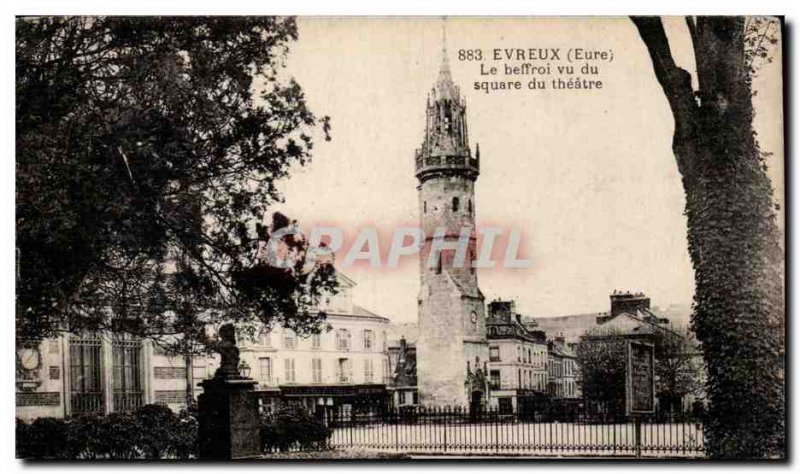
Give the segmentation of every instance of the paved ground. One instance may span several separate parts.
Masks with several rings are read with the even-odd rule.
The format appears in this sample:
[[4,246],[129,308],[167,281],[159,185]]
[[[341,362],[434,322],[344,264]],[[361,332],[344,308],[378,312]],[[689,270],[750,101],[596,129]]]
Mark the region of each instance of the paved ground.
[[383,460],[393,460],[410,459],[410,457],[404,453],[388,452],[381,452],[373,450],[353,449],[331,449],[333,450],[321,451],[279,453],[272,453],[263,455],[262,459],[275,460],[281,461],[286,460],[362,460],[378,459]]
[[[628,457],[636,455],[635,428],[632,424],[589,425],[574,423],[519,423],[498,424],[422,425],[375,425],[335,429],[331,441],[331,447],[340,449],[351,448],[382,452],[400,452],[415,455],[494,455],[550,457],[555,456],[617,456]],[[671,424],[643,424],[641,435],[641,456],[646,457],[701,457],[703,442],[702,426],[695,423],[675,423]]]

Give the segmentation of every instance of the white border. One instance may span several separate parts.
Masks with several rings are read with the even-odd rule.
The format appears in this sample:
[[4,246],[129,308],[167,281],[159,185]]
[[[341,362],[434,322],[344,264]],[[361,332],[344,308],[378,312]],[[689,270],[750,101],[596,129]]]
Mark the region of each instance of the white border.
[[[2,212],[0,267],[2,278],[0,301],[5,302],[2,332],[6,339],[6,355],[0,358],[4,374],[12,374],[14,369],[11,354],[13,349],[14,251],[14,14],[119,14],[138,15],[169,14],[192,15],[241,15],[286,14],[309,15],[483,15],[487,16],[530,15],[615,16],[635,14],[667,15],[672,14],[765,14],[786,15],[788,24],[798,28],[800,2],[785,2],[774,0],[715,0],[700,2],[696,0],[671,0],[667,2],[622,1],[590,2],[563,0],[543,2],[500,0],[473,1],[439,0],[374,1],[370,2],[309,0],[277,3],[266,0],[185,1],[145,0],[130,2],[107,0],[54,1],[14,1],[3,2],[2,31],[0,50],[2,91],[0,107],[4,117],[2,171],[0,175],[1,208]],[[293,471],[366,469],[431,471],[435,469],[484,471],[498,466],[503,469],[575,472],[588,468],[595,470],[642,469],[642,464],[598,464],[584,465],[551,463],[547,464],[500,464],[486,465],[487,461],[446,465],[394,464],[300,464],[229,465],[110,465],[106,464],[52,465],[24,465],[14,459],[13,433],[14,403],[13,383],[8,383],[0,394],[3,417],[2,467],[7,471],[108,469],[147,471],[164,468],[185,472],[192,470],[267,469],[273,472]],[[661,469],[681,471],[785,469],[790,466],[675,464],[647,464],[646,469]],[[787,374],[791,382],[797,365],[797,322],[787,313],[790,332],[787,336],[790,348]],[[796,423],[789,419],[790,453],[798,457]],[[793,215],[787,216],[787,222],[793,222],[797,211],[797,202],[792,198],[789,205]],[[796,65],[798,47],[794,43],[787,61]],[[792,183],[797,183],[797,166],[790,166]],[[797,111],[797,94],[792,92],[790,108]],[[796,278],[792,281],[791,292],[796,295],[800,284]],[[798,128],[796,118],[787,134],[795,136]],[[789,245],[796,249],[798,241],[795,231]],[[795,263],[790,261],[793,276],[797,274]],[[794,414],[798,407],[789,405],[789,413]],[[789,157],[794,157],[793,148],[787,151]],[[795,394],[792,383],[787,393]],[[797,39],[794,30],[788,40]]]

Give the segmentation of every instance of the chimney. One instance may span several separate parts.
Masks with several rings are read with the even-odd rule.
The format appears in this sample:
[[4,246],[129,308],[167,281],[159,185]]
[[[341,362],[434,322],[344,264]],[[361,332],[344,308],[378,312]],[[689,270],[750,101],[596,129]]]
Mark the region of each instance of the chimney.
[[615,290],[610,296],[611,314],[611,318],[621,313],[635,314],[639,310],[650,309],[650,299],[642,293],[618,292]]
[[489,317],[509,322],[515,313],[515,305],[514,301],[505,301],[497,300],[489,303]]
[[540,343],[546,343],[547,337],[545,332],[541,330],[533,330],[529,333]]

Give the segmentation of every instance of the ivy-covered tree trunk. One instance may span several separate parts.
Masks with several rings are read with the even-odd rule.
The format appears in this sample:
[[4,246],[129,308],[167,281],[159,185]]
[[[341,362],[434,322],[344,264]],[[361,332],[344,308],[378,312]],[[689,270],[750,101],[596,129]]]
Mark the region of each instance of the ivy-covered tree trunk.
[[692,323],[703,352],[708,372],[709,416],[705,428],[709,455],[716,458],[739,459],[784,456],[784,327],[783,252],[780,232],[776,225],[772,189],[762,154],[758,147],[752,125],[751,63],[746,59],[744,17],[707,17],[687,18],[696,60],[698,91],[693,90],[690,73],[676,66],[660,18],[632,18],[650,54],[656,76],[665,93],[675,119],[673,148],[685,192],[689,252],[695,275],[695,302]]

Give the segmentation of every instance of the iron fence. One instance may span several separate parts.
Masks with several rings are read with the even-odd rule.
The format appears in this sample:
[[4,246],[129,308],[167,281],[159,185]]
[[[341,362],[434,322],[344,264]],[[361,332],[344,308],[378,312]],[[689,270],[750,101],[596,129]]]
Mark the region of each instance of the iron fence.
[[113,405],[114,411],[123,412],[135,411],[143,405],[143,392],[114,392],[113,397]]
[[102,414],[104,410],[104,393],[100,391],[98,392],[72,392],[70,396],[71,404],[71,414]]
[[488,454],[513,455],[671,457],[703,457],[705,452],[702,423],[697,415],[689,413],[660,413],[636,416],[581,411],[573,407],[538,411],[510,412],[488,409],[478,411],[459,408],[442,408],[404,407],[380,412],[340,414],[329,419],[328,424],[333,431],[328,444],[332,448],[353,448],[411,453]]

